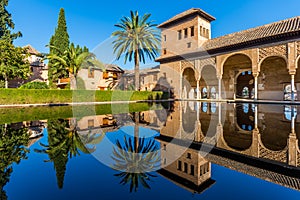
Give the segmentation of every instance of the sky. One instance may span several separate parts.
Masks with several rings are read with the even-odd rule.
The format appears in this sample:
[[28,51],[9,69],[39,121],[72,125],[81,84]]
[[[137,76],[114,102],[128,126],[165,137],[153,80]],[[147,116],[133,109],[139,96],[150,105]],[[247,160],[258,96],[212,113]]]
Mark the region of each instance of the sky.
[[[15,24],[15,31],[22,31],[23,37],[15,40],[15,45],[20,46],[24,46],[30,44],[39,51],[45,53],[49,51],[45,46],[49,43],[50,38],[53,34],[56,27],[60,8],[64,8],[66,16],[68,31],[70,37],[70,41],[82,46],[86,46],[91,50],[100,49],[100,54],[106,51],[108,45],[111,41],[110,37],[112,32],[118,29],[114,25],[119,22],[122,17],[129,15],[130,10],[137,11],[141,14],[150,13],[151,18],[157,25],[180,13],[191,8],[200,8],[215,17],[216,21],[212,22],[212,38],[259,26],[297,16],[300,16],[300,0],[196,0],[116,0],[112,1],[90,0],[9,0],[8,11],[12,14],[12,18]],[[104,56],[107,59],[103,62],[113,62],[114,55]],[[123,61],[116,63],[125,68],[131,68],[133,62],[123,66]]]

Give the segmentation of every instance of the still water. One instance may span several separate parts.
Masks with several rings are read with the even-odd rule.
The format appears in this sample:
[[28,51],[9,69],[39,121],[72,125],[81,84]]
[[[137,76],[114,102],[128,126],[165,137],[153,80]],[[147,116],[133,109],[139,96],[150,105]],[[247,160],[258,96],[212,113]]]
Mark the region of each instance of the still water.
[[105,105],[94,107],[61,107],[45,108],[1,109],[0,128],[1,133],[0,150],[0,185],[1,199],[17,200],[24,199],[92,199],[241,199],[300,199],[300,150],[298,140],[300,136],[300,109],[294,106],[282,105],[267,105],[194,102],[170,102],[163,105],[155,104],[124,105],[118,106]]

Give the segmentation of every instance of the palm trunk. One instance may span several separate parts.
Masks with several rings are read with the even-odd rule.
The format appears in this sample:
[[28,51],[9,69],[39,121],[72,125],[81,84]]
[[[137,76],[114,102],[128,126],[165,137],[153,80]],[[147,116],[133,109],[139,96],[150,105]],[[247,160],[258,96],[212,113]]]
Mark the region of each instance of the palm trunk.
[[134,54],[135,70],[135,90],[138,91],[140,90],[140,83],[139,68],[139,57],[138,50],[139,49],[135,50]]
[[8,79],[6,75],[5,77],[5,87],[7,90],[8,86]]
[[135,112],[134,115],[135,122],[134,131],[134,149],[135,147],[134,152],[136,153],[140,153],[138,152],[139,142],[139,112]]

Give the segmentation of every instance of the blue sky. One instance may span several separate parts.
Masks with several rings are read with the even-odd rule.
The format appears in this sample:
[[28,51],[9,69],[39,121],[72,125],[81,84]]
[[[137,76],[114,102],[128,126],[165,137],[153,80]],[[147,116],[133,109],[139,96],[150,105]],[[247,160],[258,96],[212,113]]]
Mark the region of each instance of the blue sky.
[[218,19],[212,23],[212,37],[216,37],[242,30],[300,15],[300,1],[298,0],[232,0],[148,0],[116,0],[112,1],[90,0],[22,0],[10,0],[8,9],[11,14],[16,26],[15,30],[19,30],[23,33],[23,37],[16,40],[15,44],[21,46],[29,44],[41,52],[49,52],[45,46],[48,42],[56,27],[59,10],[62,6],[65,10],[70,40],[76,44],[85,45],[91,50],[108,39],[113,31],[117,29],[113,26],[124,16],[129,15],[129,10],[138,10],[140,14],[148,13],[152,14],[151,19],[158,24],[166,20],[179,13],[191,8],[201,8]]

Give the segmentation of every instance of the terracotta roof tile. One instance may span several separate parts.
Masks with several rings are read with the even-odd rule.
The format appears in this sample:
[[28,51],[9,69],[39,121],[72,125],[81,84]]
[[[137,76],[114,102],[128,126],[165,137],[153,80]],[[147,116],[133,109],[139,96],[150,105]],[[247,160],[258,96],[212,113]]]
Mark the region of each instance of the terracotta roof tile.
[[204,11],[198,8],[192,8],[179,14],[164,22],[157,26],[160,28],[161,28],[171,23],[172,22],[174,22],[183,18],[189,16],[193,14],[197,14],[201,16],[207,20],[210,21],[214,21],[215,19],[215,18]]
[[25,46],[22,48],[26,48],[29,54],[34,55],[38,55],[41,53],[38,51],[30,45],[29,44]]
[[261,26],[254,28],[238,32],[223,36],[209,40],[204,43],[202,47],[205,50],[209,50],[216,49],[229,46],[237,45],[239,44],[257,40],[280,35],[288,33],[293,33],[299,31],[300,31],[300,17],[296,17],[292,18]]
[[107,71],[110,71],[123,73],[125,71],[121,69],[118,65],[110,64],[105,64],[104,67]]

